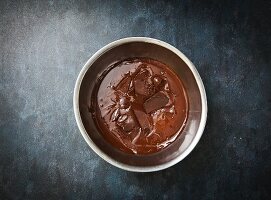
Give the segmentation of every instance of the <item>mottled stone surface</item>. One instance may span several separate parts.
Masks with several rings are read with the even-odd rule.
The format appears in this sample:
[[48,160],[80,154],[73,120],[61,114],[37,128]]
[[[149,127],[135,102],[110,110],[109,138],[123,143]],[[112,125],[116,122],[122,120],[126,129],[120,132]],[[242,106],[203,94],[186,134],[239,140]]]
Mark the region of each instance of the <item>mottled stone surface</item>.
[[[17,1],[0,1],[0,190],[0,199],[270,199],[271,189],[271,34],[271,3],[267,1],[234,1],[230,2],[214,1],[136,1],[86,1],[82,0],[58,1],[29,0]],[[206,87],[209,109],[207,127],[201,140],[193,152],[182,162],[164,171],[145,174],[126,172],[111,166],[97,156],[87,145],[76,126],[72,105],[73,90],[76,78],[83,65],[92,54],[106,44],[114,40],[128,36],[148,36],[163,40],[175,46],[188,56],[196,66]]]

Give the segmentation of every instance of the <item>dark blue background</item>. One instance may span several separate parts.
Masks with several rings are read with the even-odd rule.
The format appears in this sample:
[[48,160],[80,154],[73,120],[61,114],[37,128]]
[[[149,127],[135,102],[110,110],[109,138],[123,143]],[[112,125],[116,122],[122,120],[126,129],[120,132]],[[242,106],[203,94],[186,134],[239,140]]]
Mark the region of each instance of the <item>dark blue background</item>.
[[[172,1],[85,1],[81,0],[67,1],[45,1],[41,0],[31,1],[0,1],[0,199],[223,199],[271,199],[271,92],[271,1],[198,1],[194,0]],[[193,152],[182,162],[164,171],[144,174],[123,171],[108,164],[97,156],[88,146],[81,135],[75,122],[72,105],[73,89],[78,74],[85,62],[100,48],[110,42],[127,36],[147,36],[163,40],[177,47],[195,64],[202,78],[206,88],[209,109],[207,125],[201,140]]]

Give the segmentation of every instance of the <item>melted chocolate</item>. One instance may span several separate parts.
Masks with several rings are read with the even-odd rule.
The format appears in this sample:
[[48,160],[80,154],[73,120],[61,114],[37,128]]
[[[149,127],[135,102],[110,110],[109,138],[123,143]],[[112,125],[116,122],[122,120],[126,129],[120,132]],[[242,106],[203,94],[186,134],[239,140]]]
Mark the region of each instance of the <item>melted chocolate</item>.
[[113,65],[101,76],[97,85],[97,93],[93,93],[91,100],[95,106],[92,115],[103,136],[115,147],[125,152],[137,154],[145,154],[157,152],[172,143],[181,132],[185,125],[188,113],[188,105],[186,93],[182,83],[175,73],[168,67],[164,64],[152,59],[144,58],[132,59],[121,61]]

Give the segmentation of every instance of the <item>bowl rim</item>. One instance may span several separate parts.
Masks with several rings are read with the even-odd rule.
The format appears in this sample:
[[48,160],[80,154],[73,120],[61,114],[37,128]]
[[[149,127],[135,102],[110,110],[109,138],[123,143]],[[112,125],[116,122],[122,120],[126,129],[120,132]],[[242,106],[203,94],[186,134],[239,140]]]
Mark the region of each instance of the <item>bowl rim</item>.
[[[173,46],[163,41],[157,39],[146,37],[127,37],[112,42],[106,45],[100,49],[91,57],[88,60],[81,70],[77,78],[74,90],[73,101],[73,105],[75,117],[80,132],[87,143],[95,153],[99,155],[103,159],[114,166],[124,170],[135,172],[152,172],[162,170],[170,167],[176,164],[185,158],[195,147],[199,141],[203,133],[206,124],[207,116],[207,99],[205,89],[201,78],[197,70],[192,62],[179,50]],[[170,161],[165,163],[152,166],[135,166],[122,163],[117,161],[103,152],[91,139],[88,134],[84,127],[80,114],[79,105],[79,94],[82,81],[85,75],[88,70],[96,60],[106,52],[110,50],[115,47],[119,46],[126,43],[130,43],[132,42],[142,42],[155,44],[163,47],[171,51],[181,58],[187,65],[190,69],[194,77],[199,88],[201,98],[202,106],[202,110],[200,122],[199,127],[195,136],[190,144],[184,152],[177,157]]]

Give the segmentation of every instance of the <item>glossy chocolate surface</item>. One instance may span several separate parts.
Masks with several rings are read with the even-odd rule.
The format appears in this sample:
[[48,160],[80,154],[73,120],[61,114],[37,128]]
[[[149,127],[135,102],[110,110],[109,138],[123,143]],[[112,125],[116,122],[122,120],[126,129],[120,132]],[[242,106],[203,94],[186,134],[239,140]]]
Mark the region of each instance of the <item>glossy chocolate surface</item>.
[[181,81],[178,77],[169,67],[162,63],[152,59],[146,58],[134,58],[118,62],[112,65],[101,75],[91,98],[92,104],[92,116],[104,138],[115,147],[127,153],[142,154],[147,154],[157,152],[171,144],[180,134],[185,125],[188,113],[188,105],[187,94]]

